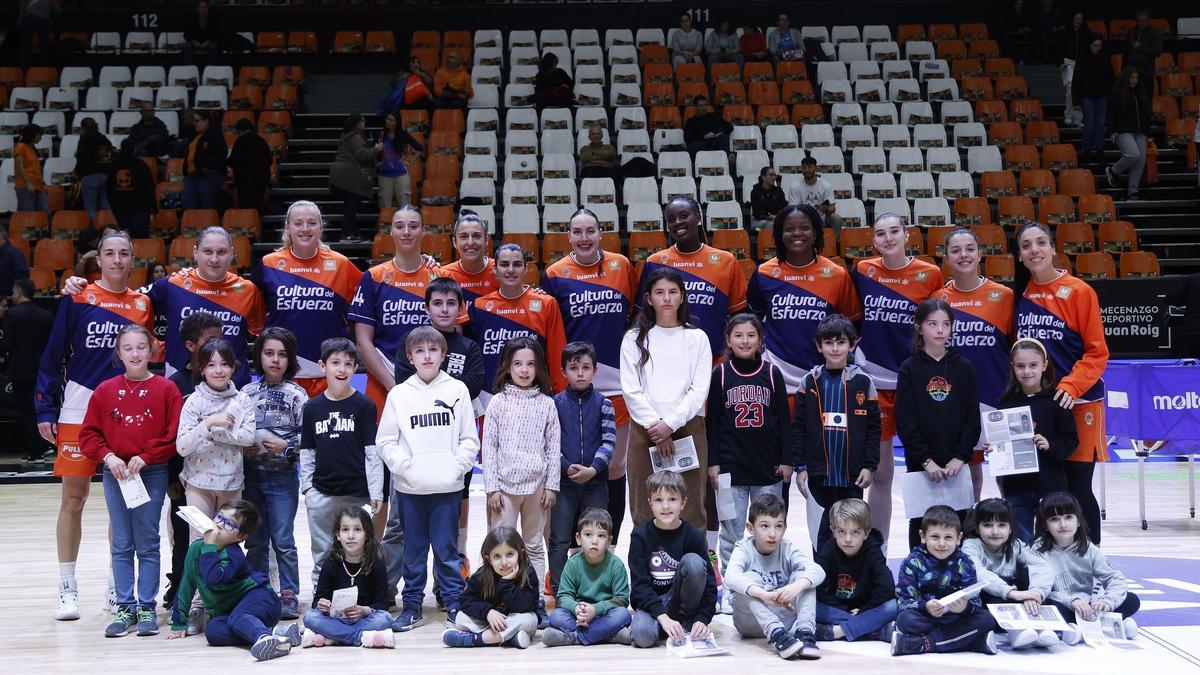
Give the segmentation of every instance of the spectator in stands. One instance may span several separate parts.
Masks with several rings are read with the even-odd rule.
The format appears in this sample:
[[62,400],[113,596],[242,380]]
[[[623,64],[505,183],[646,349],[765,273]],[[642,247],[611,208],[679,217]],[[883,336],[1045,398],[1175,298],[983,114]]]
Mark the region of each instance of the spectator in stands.
[[770,35],[767,40],[767,46],[773,62],[800,60],[804,60],[804,46],[799,30],[791,27],[788,15],[780,13],[778,17],[777,30]]
[[1174,341],[1178,346],[1176,355],[1180,358],[1200,358],[1200,273],[1193,273],[1184,277],[1181,283],[1166,295],[1165,300],[1169,305],[1184,307],[1184,313],[1179,325],[1179,332]]
[[1083,58],[1089,51],[1093,35],[1087,26],[1083,12],[1077,11],[1072,17],[1071,21],[1061,38],[1061,63],[1060,67],[1065,95],[1065,102],[1064,123],[1076,126],[1082,126],[1083,121],[1081,107],[1074,101],[1073,90],[1073,81],[1075,68],[1079,60]]
[[680,29],[672,33],[669,46],[672,58],[672,63],[676,67],[684,63],[704,63],[701,56],[704,46],[704,40],[703,33],[694,29],[690,15],[685,13],[680,16]]
[[1124,65],[1136,67],[1139,74],[1139,89],[1147,99],[1153,96],[1155,80],[1155,61],[1163,51],[1163,33],[1149,24],[1149,9],[1143,8],[1136,12],[1136,25],[1125,34]]
[[212,123],[212,114],[206,110],[193,110],[192,121],[195,131],[195,135],[188,145],[184,168],[184,187],[182,197],[182,209],[218,209],[220,192],[226,178],[228,148],[224,137],[219,127]]
[[[3,333],[0,337],[0,352],[8,355],[8,374],[19,417],[19,446],[26,451],[25,461],[42,462],[47,452],[53,451],[53,447],[46,443],[38,433],[34,405],[34,386],[42,353],[50,338],[54,315],[32,303],[36,289],[32,279],[19,278],[8,292],[12,306],[6,310],[0,304],[0,315],[3,319]],[[7,242],[0,234],[0,251]]]
[[534,102],[539,111],[544,108],[562,108],[574,105],[574,98],[573,93],[574,81],[563,69],[559,68],[559,59],[554,53],[548,51],[542,56],[537,74],[534,80]]
[[195,13],[189,17],[184,30],[184,42],[182,49],[185,64],[190,65],[194,64],[194,55],[197,50],[205,52],[205,65],[214,65],[217,61],[221,36],[221,28],[216,15],[211,12],[207,0],[198,0]]
[[20,28],[20,44],[19,63],[22,69],[29,65],[29,56],[32,46],[32,38],[36,34],[38,38],[39,62],[40,66],[49,66],[50,32],[53,21],[62,12],[56,0],[17,0],[17,23]]
[[592,126],[588,133],[589,143],[579,150],[580,174],[581,178],[602,177],[617,178],[618,153],[616,147],[610,143],[604,143],[604,129],[598,126]]
[[745,62],[763,62],[771,60],[771,55],[767,48],[766,37],[758,27],[747,22],[743,27],[743,32],[739,39],[740,54]]
[[1032,36],[1037,52],[1037,58],[1040,63],[1052,63],[1051,56],[1058,38],[1066,30],[1065,21],[1062,14],[1054,4],[1054,0],[1041,0],[1040,5],[1033,15],[1032,20]]
[[0,303],[12,293],[13,285],[16,280],[30,276],[30,269],[23,252],[9,241],[7,229],[0,227]]
[[436,106],[440,108],[451,108],[466,109],[468,102],[473,96],[470,74],[463,66],[459,54],[452,51],[446,58],[446,65],[437,69],[434,79],[434,90]]
[[14,182],[19,211],[45,211],[48,218],[51,217],[40,158],[35,146],[43,139],[44,131],[40,125],[30,122],[21,130],[18,141],[13,149],[14,169]]
[[171,157],[186,158],[188,147],[196,135],[196,129],[193,121],[194,109],[186,109],[179,114],[179,133],[171,147],[170,154]]
[[170,134],[166,124],[155,115],[155,108],[153,103],[149,101],[144,101],[139,104],[140,120],[129,128],[128,139],[133,140],[133,152],[137,157],[146,156],[160,157],[167,154],[169,150]]
[[122,144],[116,160],[108,168],[107,185],[107,198],[119,227],[128,232],[132,238],[148,238],[151,215],[156,209],[155,179],[148,165],[136,155],[136,146],[131,138],[127,138]]
[[80,126],[81,131],[76,152],[76,174],[80,180],[82,201],[91,221],[95,222],[97,210],[108,210],[110,206],[107,196],[107,172],[114,159],[113,145],[106,135],[100,132],[96,121],[92,118],[84,118]]
[[331,167],[330,176],[331,191],[343,203],[342,242],[360,242],[358,213],[363,201],[370,198],[375,184],[375,171],[376,163],[383,150],[382,141],[370,146],[365,134],[365,120],[360,113],[352,113],[346,120],[335,159]]
[[422,68],[420,58],[413,55],[409,60],[408,69],[399,71],[392,81],[392,89],[380,104],[377,110],[377,115],[383,115],[388,112],[400,109],[423,109],[432,113],[435,104],[432,93],[434,86],[434,78]]
[[1139,86],[1140,73],[1136,65],[1125,65],[1107,103],[1107,128],[1111,139],[1121,151],[1121,159],[1104,171],[1110,187],[1117,188],[1117,176],[1128,173],[1126,200],[1140,200],[1138,189],[1146,161],[1147,137],[1150,131],[1151,113],[1149,99]]
[[1110,61],[1107,55],[1103,54],[1103,40],[1100,36],[1092,35],[1088,50],[1080,55],[1074,65],[1071,86],[1071,94],[1074,105],[1082,109],[1082,120],[1084,128],[1082,146],[1083,159],[1100,162],[1104,146],[1107,102],[1109,93],[1113,90],[1114,77]]
[[840,232],[842,225],[842,220],[836,213],[836,206],[832,188],[829,183],[817,175],[817,161],[811,156],[807,156],[801,160],[801,168],[802,180],[792,186],[789,190],[787,196],[787,201],[789,205],[806,204],[815,208],[823,218],[826,225],[833,229],[836,238],[840,241]]
[[167,268],[161,263],[156,263],[151,266],[148,277],[149,284],[152,284],[156,281],[167,276]]
[[707,54],[707,61],[709,65],[721,62],[734,62],[738,64],[739,69],[743,67],[745,60],[740,51],[739,40],[732,27],[731,20],[723,19],[718,22],[718,28],[706,39],[705,50]]
[[245,118],[238,120],[235,126],[237,136],[228,158],[228,165],[232,171],[237,194],[239,208],[255,208],[261,216],[270,185],[273,157],[271,149],[265,139],[257,133],[253,122]]
[[[383,148],[379,170],[379,208],[396,207],[412,204],[412,188],[408,165],[415,161],[419,161],[424,149],[420,142],[399,125],[399,113],[391,112],[385,116],[385,126],[382,137]],[[407,151],[412,149],[412,155]]]
[[1029,59],[1030,38],[1032,29],[1029,13],[1026,9],[1024,0],[1013,0],[999,20],[997,28],[994,32],[1001,37],[1003,52],[1010,55],[1017,64],[1023,63]]
[[694,157],[698,151],[709,150],[720,150],[728,152],[729,148],[729,135],[733,129],[732,124],[726,120],[710,106],[707,97],[699,95],[694,98],[694,115],[684,124],[684,134],[687,151]]
[[770,165],[762,167],[760,171],[760,178],[752,189],[751,194],[752,227],[756,230],[772,227],[776,215],[789,204],[787,198],[777,181],[778,177],[774,169]]

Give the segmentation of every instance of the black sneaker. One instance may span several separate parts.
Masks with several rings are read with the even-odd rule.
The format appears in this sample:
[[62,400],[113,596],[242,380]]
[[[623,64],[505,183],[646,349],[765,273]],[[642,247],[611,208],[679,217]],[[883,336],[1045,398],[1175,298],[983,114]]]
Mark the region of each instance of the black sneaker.
[[834,625],[818,623],[815,626],[815,630],[814,634],[817,641],[832,641],[836,640],[834,633]]
[[536,611],[538,622],[538,630],[544,630],[549,627],[548,612],[547,614],[545,603],[545,598],[544,596],[539,599],[538,607]]
[[812,631],[804,630],[798,630],[795,635],[796,639],[802,644],[802,649],[799,655],[801,659],[808,660],[816,660],[821,658],[821,651],[819,646]]
[[881,628],[875,633],[875,638],[880,641],[891,643],[892,636],[896,631],[896,626],[894,621],[891,621]]
[[1111,167],[1106,167],[1104,170],[1105,177],[1110,188],[1117,188],[1117,180],[1111,171]]
[[988,631],[977,638],[970,644],[970,650],[976,652],[990,655],[994,655],[998,653],[995,633],[992,631]]
[[897,656],[921,654],[927,653],[931,651],[929,641],[923,636],[910,636],[896,630],[893,634],[891,640],[891,652],[893,656]]
[[795,657],[803,648],[803,644],[784,629],[779,627],[770,636],[769,641],[776,650],[779,656],[784,659],[789,659]]

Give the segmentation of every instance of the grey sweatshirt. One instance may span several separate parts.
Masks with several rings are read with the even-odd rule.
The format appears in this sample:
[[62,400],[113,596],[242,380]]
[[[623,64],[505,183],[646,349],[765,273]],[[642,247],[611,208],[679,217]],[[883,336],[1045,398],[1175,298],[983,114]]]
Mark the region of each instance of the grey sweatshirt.
[[1069,605],[1074,599],[1081,599],[1088,602],[1103,601],[1116,608],[1125,600],[1128,588],[1127,580],[1122,573],[1111,565],[1096,545],[1089,544],[1083,557],[1076,554],[1077,544],[1073,543],[1065,548],[1053,545],[1043,555],[1053,570],[1055,577],[1050,599]]
[[[225,391],[216,392],[200,381],[193,393],[185,401],[181,411],[177,437],[177,453],[184,458],[184,466],[180,476],[182,482],[200,489],[227,491],[241,490],[243,486],[243,448],[255,444],[255,407],[249,398],[230,383]],[[232,427],[215,426],[209,429],[201,422],[205,417],[224,412],[232,413],[235,421]]]
[[[964,541],[962,548],[975,565],[979,580],[989,583],[984,591],[1007,601],[1009,592],[1016,590],[1035,590],[1040,591],[1044,599],[1049,597],[1054,583],[1054,571],[1043,557],[1033,548],[1019,539],[1014,539],[1013,556],[1005,558],[1001,552],[992,552],[980,538],[972,538]],[[1029,582],[1029,589],[1019,589],[1014,584],[1022,567],[1028,570]]]
[[689,32],[678,31],[673,34],[669,46],[672,52],[684,51],[691,52],[703,52],[704,40],[703,32],[694,29]]
[[759,552],[752,536],[745,536],[735,547],[724,575],[725,584],[736,593],[746,595],[751,586],[758,586],[767,591],[772,591],[806,577],[811,583],[810,593],[825,580],[825,571],[805,555],[801,549],[785,538],[771,555],[764,555]]

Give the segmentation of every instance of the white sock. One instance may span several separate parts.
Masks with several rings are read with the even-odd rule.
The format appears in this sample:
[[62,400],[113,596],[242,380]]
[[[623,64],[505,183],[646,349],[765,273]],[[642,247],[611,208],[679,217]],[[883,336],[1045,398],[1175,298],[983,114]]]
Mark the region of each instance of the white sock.
[[466,555],[467,537],[467,528],[460,528],[458,533],[457,546],[460,555]]
[[719,531],[706,531],[706,542],[709,549],[715,551],[717,550],[719,541]]
[[112,568],[110,563],[108,570],[107,585],[107,589],[115,589],[115,581]]
[[60,581],[69,581],[73,583],[75,579],[76,562],[72,561],[73,562],[61,562],[58,564],[59,568]]

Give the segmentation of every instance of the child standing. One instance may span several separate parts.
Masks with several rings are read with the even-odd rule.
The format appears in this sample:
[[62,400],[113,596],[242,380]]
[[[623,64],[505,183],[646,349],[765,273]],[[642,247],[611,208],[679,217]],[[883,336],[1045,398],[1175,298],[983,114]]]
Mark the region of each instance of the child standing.
[[[847,499],[862,499],[864,489],[871,485],[879,462],[881,423],[877,393],[872,379],[858,367],[847,363],[849,355],[857,346],[857,334],[850,320],[840,314],[830,314],[817,325],[815,342],[824,363],[804,375],[795,394],[796,411],[792,432],[793,452],[797,487],[806,497],[810,495],[824,509],[817,532],[817,551],[822,550],[830,538],[831,525],[828,511],[836,501]],[[865,537],[872,529],[868,523],[861,527]]]
[[456,628],[443,632],[443,643],[451,647],[475,647],[501,645],[523,649],[528,647],[538,624],[537,611],[540,599],[540,586],[522,538],[515,528],[502,525],[492,529],[485,539],[481,552],[483,562],[480,567],[468,580],[460,601],[460,608],[453,620]]
[[[979,397],[973,365],[947,346],[952,333],[953,312],[946,300],[928,299],[919,304],[916,314],[913,355],[902,363],[897,377],[896,398],[896,426],[904,448],[907,472],[923,472],[928,480],[935,483],[955,478],[970,462],[980,434]],[[909,520],[909,545],[914,548],[920,543],[921,517]],[[959,513],[959,523],[967,516],[965,510]]]
[[166,639],[179,639],[187,636],[188,617],[194,596],[199,594],[210,617],[205,630],[206,641],[212,646],[250,645],[250,652],[259,662],[286,656],[301,640],[299,624],[279,625],[280,601],[272,589],[267,574],[252,571],[239,545],[260,526],[260,517],[253,504],[243,499],[223,504],[213,515],[214,528],[192,543],[187,552],[184,573],[171,616],[172,630]]
[[[972,510],[965,528],[967,537],[962,547],[975,565],[979,579],[990,583],[979,596],[985,605],[1009,602],[1021,602],[1032,616],[1038,616],[1042,602],[1049,596],[1054,580],[1053,571],[1042,556],[1024,541],[1014,536],[1014,513],[1005,499],[989,498],[978,503]],[[1025,629],[1009,635],[1009,643],[1012,648],[1017,649],[1032,645],[1048,647],[1058,643],[1059,639],[1053,631]],[[1077,634],[1064,636],[1069,644],[1077,642],[1079,638]]]
[[482,436],[482,459],[487,496],[489,526],[516,527],[519,519],[522,542],[539,579],[544,577],[546,564],[542,539],[549,512],[555,502],[560,483],[560,427],[544,353],[537,339],[520,336],[506,343],[501,353],[500,364],[493,388],[496,393],[488,404]]
[[344,507],[361,506],[368,501],[373,512],[377,511],[382,500],[383,482],[382,464],[376,452],[376,408],[371,401],[351,386],[350,379],[357,367],[357,351],[353,342],[345,338],[330,338],[322,343],[319,365],[325,374],[326,390],[304,404],[300,443],[300,488],[305,500],[314,562],[313,585],[317,584],[320,570],[331,546],[336,514]]
[[819,641],[873,639],[890,642],[894,629],[898,608],[895,596],[895,582],[882,550],[882,534],[871,527],[870,507],[860,498],[847,498],[834,503],[826,511],[832,536],[821,545],[815,560],[826,572],[825,581],[817,587],[816,636]]
[[920,522],[920,543],[902,563],[896,588],[899,610],[891,643],[892,656],[937,652],[974,651],[987,654],[996,654],[993,617],[983,607],[979,596],[965,597],[943,606],[938,599],[978,582],[975,567],[970,558],[958,548],[962,537],[958,513],[946,505],[929,507]]
[[593,388],[592,381],[597,369],[597,355],[592,343],[572,341],[563,350],[561,364],[567,378],[567,388],[554,397],[561,435],[560,489],[551,513],[549,549],[552,591],[557,591],[571,542],[580,514],[591,508],[608,509],[608,465],[613,456],[616,437],[615,410],[609,399]]
[[446,340],[436,328],[420,325],[405,337],[406,357],[417,372],[389,392],[377,438],[378,452],[392,473],[394,496],[399,502],[403,531],[403,608],[393,627],[398,631],[407,631],[423,623],[422,606],[430,548],[434,554],[435,574],[449,617],[458,610],[463,581],[459,571],[457,536],[463,476],[470,469],[479,447],[470,396],[466,385],[440,369],[446,355]]
[[293,619],[299,616],[298,594],[299,590],[298,553],[294,536],[294,522],[298,507],[299,481],[297,470],[303,407],[308,400],[307,394],[293,379],[298,369],[296,338],[288,329],[269,326],[254,343],[252,360],[259,368],[262,378],[246,385],[242,392],[252,401],[255,413],[255,443],[246,457],[244,497],[257,507],[265,524],[247,539],[247,559],[254,570],[265,573],[269,570],[269,549],[274,549],[279,571],[281,619]]
[[720,557],[722,570],[727,569],[735,546],[745,533],[746,521],[744,514],[749,504],[762,495],[782,496],[783,487],[790,484],[792,465],[790,434],[791,419],[785,382],[779,367],[763,361],[761,354],[763,331],[762,322],[753,314],[741,313],[730,319],[725,330],[726,358],[713,369],[709,388],[706,417],[707,437],[712,459],[707,471],[713,491],[718,490],[719,474],[728,472],[736,515],[720,523]]
[[631,644],[628,577],[624,565],[609,549],[613,528],[612,517],[603,507],[585,509],[578,522],[575,539],[583,552],[567,561],[559,585],[556,608],[549,616],[550,627],[543,631],[543,643],[548,647],[580,644],[585,645],[604,643]]
[[757,497],[750,505],[745,530],[751,535],[738,542],[724,576],[726,585],[735,593],[732,601],[734,626],[742,637],[767,637],[781,658],[788,659],[796,656],[808,660],[820,659],[821,653],[814,636],[816,595],[814,589],[825,580],[825,571],[806,557],[799,547],[784,538],[787,529],[785,504],[777,495],[765,494]]
[[[387,610],[388,606],[386,569],[370,515],[362,507],[342,508],[336,515],[336,523],[332,548],[321,569],[312,607],[304,616],[305,629],[301,639],[301,647],[319,647],[338,644],[371,648],[394,648],[394,634],[391,628],[392,618]],[[344,618],[331,617],[333,591],[350,587],[357,588],[357,604],[346,608]]]
[[[180,476],[188,503],[206,513],[216,512],[220,505],[240,498],[243,485],[243,453],[245,447],[253,445],[255,440],[255,415],[249,398],[232,383],[236,362],[232,346],[221,338],[205,342],[193,355],[192,369],[201,379],[192,395],[188,396],[181,411],[177,443],[179,454],[186,459]],[[193,538],[199,538],[204,533],[193,530]]]
[[[125,373],[100,383],[90,399],[80,432],[80,450],[90,461],[103,463],[104,494],[110,521],[110,555],[117,600],[114,620],[105,630],[105,637],[122,637],[136,626],[138,635],[156,635],[159,631],[155,609],[160,580],[159,568],[160,556],[159,522],[168,479],[167,461],[175,454],[176,431],[182,400],[176,388],[167,379],[148,372],[153,339],[147,328],[131,323],[121,329],[116,338],[116,356],[124,366]],[[122,481],[140,479],[150,500],[132,509],[127,506],[120,487]],[[135,591],[134,552],[139,562]]]
[[679,473],[660,470],[647,478],[644,486],[653,518],[633,529],[628,556],[631,580],[631,601],[635,612],[631,627],[634,647],[647,648],[655,646],[664,637],[676,639],[689,635],[697,640],[708,636],[716,601],[716,580],[703,531],[683,519],[688,497],[688,485]]
[[1080,443],[1073,413],[1054,400],[1057,384],[1056,374],[1045,347],[1040,341],[1032,338],[1021,338],[1012,346],[1009,384],[997,402],[1000,409],[1029,405],[1036,433],[1034,440],[1038,455],[1039,469],[1037,473],[1009,475],[996,478],[1002,493],[1012,509],[1014,534],[1027,544],[1032,541],[1037,504],[1044,495],[1066,490],[1068,486],[1064,462]]
[[1068,622],[1076,621],[1077,617],[1087,621],[1093,620],[1101,612],[1115,612],[1124,616],[1123,627],[1126,639],[1135,639],[1138,634],[1138,625],[1132,617],[1140,607],[1140,599],[1135,593],[1128,591],[1128,581],[1120,571],[1112,567],[1098,547],[1089,541],[1087,524],[1077,499],[1066,491],[1049,494],[1041,500],[1038,510],[1037,535],[1034,546],[1047,560],[1055,575],[1053,589],[1047,599],[1057,607]]

